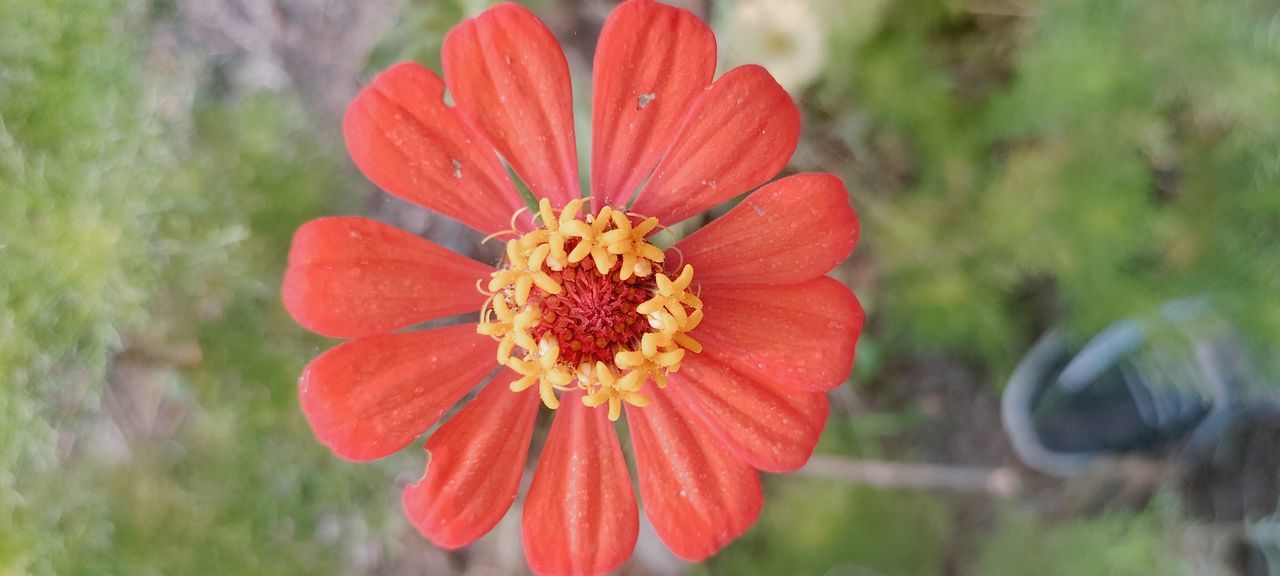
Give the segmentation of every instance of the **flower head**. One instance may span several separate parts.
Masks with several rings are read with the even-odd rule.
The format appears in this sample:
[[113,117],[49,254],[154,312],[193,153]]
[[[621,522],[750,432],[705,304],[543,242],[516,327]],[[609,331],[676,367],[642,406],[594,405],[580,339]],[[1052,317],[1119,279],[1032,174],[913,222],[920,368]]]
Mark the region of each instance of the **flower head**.
[[[365,175],[388,192],[456,219],[505,243],[504,256],[492,265],[474,261],[400,230],[361,217],[325,218],[306,223],[295,235],[283,288],[284,305],[300,324],[322,335],[350,339],[311,361],[300,379],[301,405],[317,437],[339,455],[354,460],[380,459],[412,443],[479,385],[479,392],[427,438],[430,462],[422,481],[405,489],[406,513],[424,536],[447,549],[466,545],[490,530],[515,501],[539,410],[555,411],[524,505],[523,534],[528,563],[539,574],[600,573],[615,569],[630,556],[638,529],[638,505],[613,421],[625,422],[633,448],[640,497],[659,537],[679,556],[695,561],[710,556],[756,521],[763,500],[757,471],[784,472],[804,465],[826,421],[827,391],[847,378],[864,316],[851,291],[823,275],[852,251],[859,229],[840,180],[824,174],[799,174],[768,183],[786,163],[798,142],[799,114],[789,97],[761,67],[743,66],[714,79],[715,43],[709,28],[691,13],[648,0],[628,0],[609,15],[595,57],[590,194],[580,193],[568,67],[555,38],[532,13],[514,4],[502,4],[458,25],[445,40],[444,81],[417,64],[400,64],[380,74],[350,105],[343,127],[352,158]],[[726,215],[663,250],[664,227],[755,189]],[[479,311],[478,323],[404,331],[413,324]],[[506,166],[523,180],[539,203],[525,208]],[[446,86],[456,105],[445,104]]]

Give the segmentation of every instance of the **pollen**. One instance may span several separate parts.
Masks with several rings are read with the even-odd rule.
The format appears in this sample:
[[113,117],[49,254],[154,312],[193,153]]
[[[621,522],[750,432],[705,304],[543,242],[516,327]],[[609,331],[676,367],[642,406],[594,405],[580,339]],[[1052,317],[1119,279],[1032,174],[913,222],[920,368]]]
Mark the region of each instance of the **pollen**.
[[665,388],[669,374],[677,372],[686,353],[699,353],[702,345],[689,334],[703,319],[702,302],[692,290],[693,267],[685,264],[673,278],[664,268],[665,253],[650,241],[662,228],[659,220],[604,206],[594,214],[584,213],[585,199],[572,200],[557,212],[547,199],[542,199],[535,214],[536,229],[521,233],[508,230],[503,261],[481,291],[488,296],[477,331],[498,341],[497,361],[521,376],[509,386],[517,392],[537,386],[542,403],[552,410],[559,407],[561,394],[581,389],[583,405],[607,408],[610,421],[619,419],[624,403],[640,408],[650,403],[642,389],[650,382]]

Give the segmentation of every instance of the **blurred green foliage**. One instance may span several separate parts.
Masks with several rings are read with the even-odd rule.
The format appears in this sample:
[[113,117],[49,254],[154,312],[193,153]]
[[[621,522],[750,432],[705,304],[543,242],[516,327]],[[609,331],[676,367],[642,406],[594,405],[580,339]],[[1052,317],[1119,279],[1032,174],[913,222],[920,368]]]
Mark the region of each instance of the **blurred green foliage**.
[[[857,154],[851,180],[871,195],[857,195],[868,229],[863,238],[884,286],[878,294],[883,332],[896,350],[930,349],[984,359],[997,375],[1006,371],[1032,338],[1058,317],[1080,338],[1117,319],[1150,311],[1167,299],[1209,294],[1247,334],[1273,344],[1280,325],[1280,149],[1280,34],[1274,2],[1254,1],[1177,0],[1164,2],[1098,0],[1023,2],[903,0],[889,4],[876,31],[854,45],[837,37],[826,83],[815,94],[816,105],[834,116],[841,136]],[[865,21],[846,25],[863,30]]]
[[771,491],[758,526],[706,563],[706,573],[718,574],[891,574],[897,576],[931,576],[939,573],[952,527],[945,506],[939,499],[926,495],[892,492],[872,488],[804,479],[792,479],[777,484]]
[[[366,516],[354,503],[384,498],[390,481],[384,469],[343,466],[314,441],[297,411],[293,384],[305,360],[319,350],[320,342],[302,336],[278,305],[277,283],[291,231],[306,218],[332,210],[343,180],[338,157],[316,141],[301,107],[287,97],[263,93],[234,101],[184,102],[161,83],[189,81],[176,69],[160,80],[150,77],[140,36],[128,30],[149,25],[147,5],[121,0],[105,2],[2,0],[0,9],[0,194],[6,205],[0,212],[0,381],[0,574],[334,573],[345,550],[332,541]],[[185,370],[162,372],[164,402],[188,411],[172,439],[129,438],[124,462],[94,452],[102,413],[100,383],[109,376],[110,358],[140,334],[165,342],[198,339],[205,361]],[[313,538],[322,523],[332,524],[330,542]],[[389,502],[369,512],[373,521],[395,506]],[[172,118],[156,112],[176,105]]]
[[[381,502],[366,513],[357,504],[385,499],[390,479],[383,469],[344,465],[314,441],[296,408],[295,382],[304,362],[320,350],[320,340],[302,336],[278,304],[275,280],[284,265],[284,250],[295,226],[315,214],[334,191],[338,163],[307,144],[306,122],[300,111],[269,95],[259,95],[238,103],[208,107],[197,111],[195,131],[199,142],[181,169],[185,178],[220,202],[205,215],[241,222],[249,234],[227,249],[235,265],[219,272],[240,276],[234,295],[222,301],[218,317],[188,327],[200,341],[204,361],[175,375],[175,395],[194,394],[199,400],[198,412],[188,416],[172,440],[133,443],[134,457],[125,465],[88,461],[83,466],[85,488],[100,491],[110,531],[76,545],[74,555],[61,557],[56,574],[182,574],[186,573],[315,574],[341,573],[342,535],[350,533],[352,522],[377,522],[396,507],[394,502]],[[329,523],[327,540],[315,537]]]
[[442,75],[441,52],[446,33],[457,23],[468,17],[471,12],[489,3],[481,1],[469,11],[464,0],[410,0],[397,24],[378,45],[370,59],[370,69],[380,70],[401,61],[415,61]]
[[1155,575],[1170,576],[1187,573],[1165,532],[1160,513],[1155,510],[1139,513],[1113,513],[1096,518],[1071,521],[1053,525],[1040,520],[1032,510],[1009,507],[1002,512],[996,530],[986,540],[973,573],[985,576],[1018,576],[1028,574],[1047,576],[1151,576]]
[[145,302],[159,275],[149,240],[157,235],[156,207],[166,204],[151,166],[168,166],[156,129],[147,116],[131,41],[114,28],[122,2],[104,2],[86,6],[70,1],[37,2],[6,0],[0,3],[0,58],[5,70],[0,79],[0,196],[6,205],[0,212],[0,304],[0,377],[6,392],[0,395],[0,534],[0,567],[23,568],[48,553],[61,514],[21,495],[54,466],[52,429],[47,418],[60,407],[53,400],[60,385],[100,375],[109,349],[122,332],[145,318]]

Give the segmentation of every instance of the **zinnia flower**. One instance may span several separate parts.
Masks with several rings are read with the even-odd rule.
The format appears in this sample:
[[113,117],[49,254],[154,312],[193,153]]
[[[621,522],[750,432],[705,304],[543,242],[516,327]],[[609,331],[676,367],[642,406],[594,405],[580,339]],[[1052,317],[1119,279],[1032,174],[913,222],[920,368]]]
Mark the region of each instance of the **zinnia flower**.
[[[824,275],[852,251],[859,229],[841,181],[826,174],[799,174],[770,183],[796,148],[801,117],[785,91],[759,66],[740,66],[713,80],[717,49],[710,29],[691,13],[647,0],[628,0],[608,17],[595,54],[590,196],[581,193],[569,71],[559,43],[532,13],[514,4],[496,6],[450,31],[443,48],[444,80],[417,64],[399,64],[380,74],[350,105],[343,124],[348,149],[360,171],[384,190],[505,241],[506,254],[495,267],[469,259],[406,232],[360,217],[323,218],[304,224],[295,235],[282,291],[285,307],[301,325],[321,335],[349,339],[310,362],[300,379],[301,406],[316,435],[338,455],[355,461],[382,458],[409,445],[482,382],[478,394],[427,438],[429,461],[424,478],[403,492],[407,515],[424,536],[445,549],[465,546],[491,530],[515,501],[540,406],[555,412],[524,503],[522,535],[528,564],[538,574],[596,574],[617,568],[631,555],[638,531],[638,505],[614,421],[625,415],[644,510],[660,538],[682,559],[703,560],[752,526],[764,500],[757,471],[786,472],[805,464],[825,424],[829,405],[824,392],[845,381],[864,316],[851,291]],[[727,214],[665,250],[657,247],[665,228],[758,187]],[[405,331],[416,324],[466,313],[469,324]],[[539,201],[527,209],[507,166]]]

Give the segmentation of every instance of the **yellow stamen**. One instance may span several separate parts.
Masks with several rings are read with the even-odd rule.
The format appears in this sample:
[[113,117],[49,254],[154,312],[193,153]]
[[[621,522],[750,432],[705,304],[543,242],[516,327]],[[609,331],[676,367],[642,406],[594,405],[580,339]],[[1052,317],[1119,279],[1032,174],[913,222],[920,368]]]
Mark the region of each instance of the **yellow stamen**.
[[[627,214],[614,211],[611,216],[615,229],[606,233],[600,238],[607,246],[608,252],[622,258],[623,264],[619,270],[620,279],[625,280],[633,276],[645,277],[652,273],[652,263],[662,263],[666,254],[645,239],[658,225],[658,220],[652,217],[645,220],[638,226],[633,227],[630,218]],[[642,260],[645,264],[641,265]]]
[[631,373],[619,379],[612,369],[603,362],[597,362],[594,371],[594,382],[586,386],[588,392],[583,398],[583,404],[592,408],[608,403],[608,417],[611,421],[615,421],[620,417],[623,403],[631,404],[641,408],[649,404],[649,399],[637,392],[639,385],[634,382],[638,379]]
[[523,359],[509,358],[506,365],[523,377],[511,383],[511,390],[517,392],[522,391],[532,386],[535,382],[539,384],[539,394],[544,404],[551,409],[559,408],[559,402],[554,389],[564,387],[572,381],[574,376],[563,366],[558,363],[559,355],[559,345],[552,339],[543,337],[534,351],[530,351]]
[[[483,292],[488,296],[476,331],[498,340],[497,361],[520,375],[509,387],[516,392],[536,386],[542,403],[553,410],[559,406],[558,392],[581,388],[585,406],[608,406],[608,418],[617,421],[627,403],[640,409],[650,402],[643,390],[651,378],[660,389],[667,385],[668,375],[678,371],[685,354],[702,352],[702,344],[688,333],[698,327],[704,316],[701,299],[689,290],[693,279],[693,267],[685,264],[674,278],[662,271],[665,253],[647,239],[661,225],[656,218],[646,218],[604,206],[595,214],[582,214],[585,199],[574,199],[557,211],[548,199],[541,199],[532,219],[540,227],[524,234],[514,231],[519,212],[512,216],[512,229],[492,236],[512,235],[505,245],[505,264],[493,273]],[[638,318],[619,325],[618,333],[638,336],[631,346],[610,351],[603,342],[617,342],[587,333],[566,332],[556,313],[564,314],[564,303],[554,304],[554,298],[574,286],[571,265],[580,274],[595,273],[641,290],[654,290],[635,309]],[[609,356],[597,359],[585,354],[598,354],[602,346]],[[549,304],[544,318],[542,304]]]

